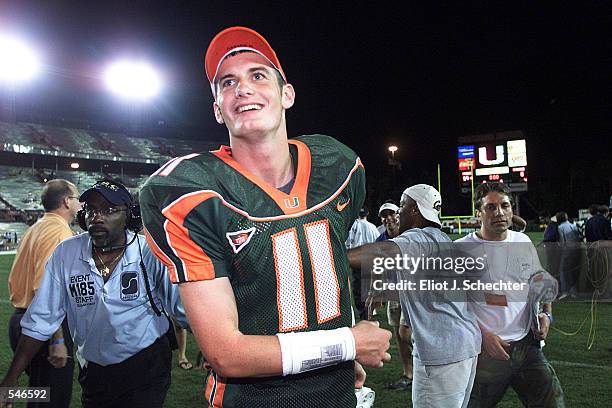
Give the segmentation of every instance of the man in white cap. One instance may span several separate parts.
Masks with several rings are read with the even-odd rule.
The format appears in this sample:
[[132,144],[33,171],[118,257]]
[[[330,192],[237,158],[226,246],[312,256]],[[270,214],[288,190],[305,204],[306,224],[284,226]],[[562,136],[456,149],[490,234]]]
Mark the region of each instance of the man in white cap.
[[[473,314],[468,310],[465,293],[446,290],[419,290],[422,280],[433,272],[414,265],[414,270],[397,268],[397,282],[409,280],[416,284],[417,290],[400,290],[399,295],[402,308],[408,314],[413,332],[414,349],[413,354],[414,377],[412,387],[412,398],[414,407],[457,408],[467,406],[474,379],[477,357],[480,351],[481,335]],[[453,251],[452,240],[440,230],[441,224],[438,216],[441,206],[441,197],[436,189],[429,185],[420,184],[407,188],[402,195],[400,205],[400,235],[390,240],[366,245],[348,251],[350,265],[361,265],[381,259],[385,260],[401,258],[415,260],[439,259]]]
[[208,406],[345,407],[356,405],[354,387],[363,385],[365,374],[359,363],[377,368],[390,359],[388,352],[390,333],[372,322],[362,321],[353,327],[345,240],[365,198],[365,173],[359,159],[353,151],[328,136],[314,135],[288,140],[285,114],[295,101],[295,90],[287,81],[275,52],[259,33],[244,27],[231,27],[215,35],[206,53],[205,69],[214,97],[213,108],[216,120],[228,128],[230,145],[213,152],[194,154],[172,160],[157,171],[142,189],[140,200],[147,237],[160,260],[168,266],[172,280],[178,283],[189,321],[199,345],[212,369],[208,376],[205,394]]
[[387,201],[380,206],[378,214],[381,221],[381,226],[379,227],[379,231],[381,235],[376,239],[379,241],[386,240],[394,237],[399,235],[399,218],[398,214],[399,208],[397,205],[392,202]]

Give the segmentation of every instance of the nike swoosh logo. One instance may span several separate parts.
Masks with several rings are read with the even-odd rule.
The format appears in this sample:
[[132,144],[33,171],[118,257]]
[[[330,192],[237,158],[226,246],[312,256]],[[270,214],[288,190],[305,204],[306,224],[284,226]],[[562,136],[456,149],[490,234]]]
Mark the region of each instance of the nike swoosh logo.
[[338,201],[336,207],[339,212],[343,211],[346,206],[350,203],[350,199],[349,197],[348,201],[342,204],[339,202]]

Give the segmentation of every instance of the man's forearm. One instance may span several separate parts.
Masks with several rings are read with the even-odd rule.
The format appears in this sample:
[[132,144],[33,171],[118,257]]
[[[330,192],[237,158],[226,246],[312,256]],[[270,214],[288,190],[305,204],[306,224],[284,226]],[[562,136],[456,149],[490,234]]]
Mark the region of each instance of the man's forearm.
[[399,247],[393,241],[383,241],[364,245],[348,250],[347,254],[351,268],[372,269],[370,268],[363,268],[364,265],[370,265],[371,267],[374,258],[385,257],[394,257],[400,253]]
[[[213,367],[218,374],[227,377],[258,377],[280,375],[283,373],[282,367],[281,350],[276,336],[262,336],[244,335],[240,333],[229,343],[233,346],[226,345],[219,350],[207,353],[208,347],[202,347],[209,364]],[[196,338],[201,347],[204,342],[196,331]]]
[[5,377],[3,382],[15,383],[22,372],[27,368],[35,354],[38,352],[45,342],[33,338],[22,334],[19,341],[14,357]]

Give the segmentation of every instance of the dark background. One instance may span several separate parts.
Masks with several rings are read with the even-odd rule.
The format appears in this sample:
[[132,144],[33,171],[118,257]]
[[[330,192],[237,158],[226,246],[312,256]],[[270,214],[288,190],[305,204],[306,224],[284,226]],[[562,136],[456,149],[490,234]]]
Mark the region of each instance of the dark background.
[[[166,85],[162,94],[143,109],[143,128],[162,128],[179,137],[227,141],[226,129],[214,122],[210,89],[203,73],[203,56],[210,40],[219,30],[232,25],[246,25],[262,33],[276,50],[287,77],[297,90],[296,104],[288,113],[289,136],[318,132],[331,135],[352,147],[362,158],[369,176],[369,205],[375,209],[385,197],[398,198],[402,189],[419,181],[436,185],[436,163],[442,163],[445,214],[466,213],[468,199],[460,195],[456,156],[457,137],[468,135],[521,129],[526,135],[529,163],[529,191],[521,197],[521,211],[527,218],[564,209],[572,214],[594,202],[607,204],[612,190],[612,163],[610,159],[610,31],[608,2],[576,2],[572,5],[543,2],[459,2],[424,4],[420,2],[262,2],[203,1],[193,2],[86,1],[0,2],[0,31],[11,30],[24,34],[42,53],[46,68],[38,80],[20,89],[17,96],[18,117],[24,120],[54,118],[117,126],[129,120],[126,106],[108,94],[101,83],[101,74],[109,60],[127,56],[148,58],[163,73]],[[396,157],[403,166],[397,173],[394,193],[387,145],[399,145]]]

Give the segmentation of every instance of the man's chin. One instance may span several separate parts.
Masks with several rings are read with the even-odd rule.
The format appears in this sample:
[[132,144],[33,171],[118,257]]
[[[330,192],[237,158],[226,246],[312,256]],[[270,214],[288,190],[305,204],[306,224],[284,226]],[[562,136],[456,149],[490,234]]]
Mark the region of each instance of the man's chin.
[[501,223],[493,225],[493,230],[498,233],[502,233],[508,230],[509,229],[509,225],[506,223]]
[[96,247],[100,248],[109,246],[109,243],[107,239],[101,239],[92,237],[92,243],[94,247]]

